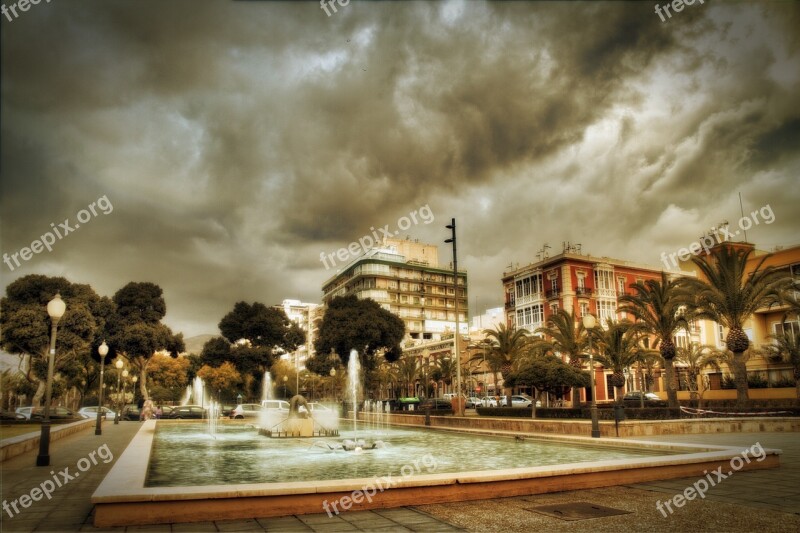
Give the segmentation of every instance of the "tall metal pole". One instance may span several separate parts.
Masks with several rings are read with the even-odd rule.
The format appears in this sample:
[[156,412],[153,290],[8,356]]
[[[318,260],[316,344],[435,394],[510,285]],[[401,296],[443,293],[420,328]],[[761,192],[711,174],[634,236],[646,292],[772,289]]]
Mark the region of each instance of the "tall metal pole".
[[36,462],[37,466],[50,466],[49,446],[50,440],[50,428],[51,424],[50,415],[50,408],[52,397],[52,388],[54,372],[54,363],[56,347],[57,326],[59,321],[65,312],[66,306],[58,293],[47,305],[47,312],[51,319],[51,332],[46,389],[46,400],[44,412],[44,417],[41,426],[39,453]]
[[108,347],[104,340],[98,349],[98,352],[101,357],[100,382],[99,381],[98,411],[96,421],[95,435],[102,435],[102,428],[101,415],[104,419],[103,407],[104,365],[105,358],[108,352]]
[[54,373],[54,363],[56,340],[58,319],[53,317],[51,327],[51,339],[48,360],[48,365],[46,387],[46,396],[44,412],[44,418],[41,425],[40,444],[39,453],[37,457],[37,466],[50,466],[49,448],[51,423],[50,414],[50,409],[52,394],[52,385]]
[[451,224],[445,227],[452,230],[452,238],[445,240],[445,243],[452,243],[453,253],[453,271],[454,275],[453,284],[454,284],[455,318],[454,353],[457,367],[456,386],[456,392],[458,400],[457,405],[457,416],[464,416],[464,403],[461,396],[461,358],[459,348],[459,339],[460,335],[459,326],[459,306],[457,256],[456,227],[456,223],[455,218],[451,218]]

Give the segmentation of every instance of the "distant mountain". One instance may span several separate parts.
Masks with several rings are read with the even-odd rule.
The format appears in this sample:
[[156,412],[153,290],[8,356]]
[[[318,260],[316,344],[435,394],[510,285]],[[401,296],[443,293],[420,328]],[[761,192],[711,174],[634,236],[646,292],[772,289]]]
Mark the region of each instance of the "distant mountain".
[[213,338],[219,335],[204,334],[195,336],[184,339],[185,347],[187,353],[200,354],[205,343],[212,338]]

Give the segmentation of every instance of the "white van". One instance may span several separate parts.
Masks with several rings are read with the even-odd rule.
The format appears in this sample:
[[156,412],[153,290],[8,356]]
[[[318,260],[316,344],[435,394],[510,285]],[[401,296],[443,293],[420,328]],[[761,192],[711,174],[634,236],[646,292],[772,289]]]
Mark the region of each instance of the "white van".
[[263,400],[261,403],[262,408],[269,410],[289,411],[290,406],[288,402],[283,400]]

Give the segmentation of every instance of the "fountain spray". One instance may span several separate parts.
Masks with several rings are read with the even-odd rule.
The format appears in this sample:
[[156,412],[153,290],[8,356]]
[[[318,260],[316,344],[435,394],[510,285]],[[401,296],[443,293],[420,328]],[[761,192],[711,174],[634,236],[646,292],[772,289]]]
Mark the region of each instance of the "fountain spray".
[[354,432],[357,438],[357,409],[358,395],[360,384],[360,364],[358,352],[353,348],[350,353],[348,364],[348,392],[353,405],[353,415]]

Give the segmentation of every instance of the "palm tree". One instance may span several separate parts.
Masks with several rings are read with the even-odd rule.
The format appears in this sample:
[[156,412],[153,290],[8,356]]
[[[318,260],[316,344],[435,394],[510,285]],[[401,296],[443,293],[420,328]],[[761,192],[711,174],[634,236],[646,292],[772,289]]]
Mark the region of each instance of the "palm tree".
[[678,408],[677,392],[675,386],[675,373],[673,361],[676,355],[676,349],[673,339],[676,332],[682,328],[688,330],[688,323],[683,311],[687,299],[681,288],[680,278],[670,280],[666,273],[662,271],[660,280],[648,280],[630,285],[634,292],[620,297],[620,312],[627,312],[636,319],[638,327],[655,337],[654,347],[658,347],[661,356],[665,362],[666,384],[669,408]]
[[747,262],[753,250],[752,248],[736,248],[728,244],[722,246],[712,255],[692,258],[693,263],[700,269],[707,281],[691,278],[684,278],[683,284],[694,293],[694,306],[698,317],[711,319],[729,329],[725,344],[733,355],[732,368],[737,391],[737,407],[746,408],[749,402],[746,364],[744,360],[744,353],[750,346],[750,342],[743,329],[744,323],[759,309],[779,304],[781,294],[791,285],[791,278],[784,272],[778,271],[771,267],[762,268],[770,253],[760,258],[751,272],[747,273]]
[[[507,328],[505,324],[499,324],[494,330],[490,329],[483,330],[487,341],[486,359],[490,367],[495,366],[499,369],[504,381],[508,378],[513,369],[514,362],[529,348],[529,332],[525,329]],[[504,387],[508,406],[511,407],[511,397],[512,391],[511,387]]]
[[453,377],[456,373],[456,365],[454,360],[448,357],[439,357],[434,364],[434,373],[439,375],[437,381],[442,380],[448,388],[452,383]]
[[693,402],[700,402],[699,406],[702,407],[702,401],[705,388],[703,385],[698,391],[698,380],[704,368],[709,367],[719,370],[720,366],[720,362],[724,362],[725,358],[725,354],[719,350],[712,346],[704,345],[700,345],[693,343],[689,348],[678,348],[675,360],[684,366],[687,374],[687,386],[690,392],[690,396]]
[[769,335],[769,338],[773,340],[774,344],[766,345],[765,350],[771,358],[778,359],[790,364],[793,368],[793,376],[795,380],[796,392],[797,398],[800,399],[800,335],[796,335],[789,331],[782,332],[784,333]]
[[[581,369],[583,365],[583,360],[582,356],[585,352],[588,338],[581,322],[576,324],[574,314],[560,308],[557,313],[548,318],[546,327],[537,328],[536,333],[544,334],[548,340],[540,341],[540,345],[546,349],[568,356],[570,364],[577,369]],[[579,388],[575,387],[572,391],[572,404],[574,408],[578,405],[580,396]]]
[[[483,366],[483,362],[489,369],[494,379],[495,384],[499,383],[499,378],[501,362],[499,359],[495,358],[495,359],[488,357],[492,344],[488,339],[484,338],[475,345],[471,346],[472,349],[476,349],[481,351],[474,352],[468,363],[473,363],[479,366]],[[484,387],[488,389],[488,385],[485,381]],[[488,395],[488,390],[483,392]]]
[[413,357],[402,357],[395,362],[396,370],[397,375],[400,381],[406,385],[405,390],[405,394],[410,394],[410,388],[417,374],[417,360]]
[[596,358],[603,366],[612,370],[611,383],[615,389],[616,403],[621,404],[624,391],[625,379],[624,370],[640,360],[649,351],[639,345],[642,336],[641,329],[628,321],[621,321],[607,320],[607,329],[599,328],[592,329],[590,333],[595,341],[599,354]]

